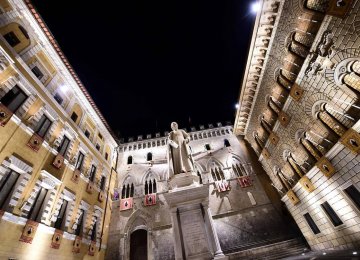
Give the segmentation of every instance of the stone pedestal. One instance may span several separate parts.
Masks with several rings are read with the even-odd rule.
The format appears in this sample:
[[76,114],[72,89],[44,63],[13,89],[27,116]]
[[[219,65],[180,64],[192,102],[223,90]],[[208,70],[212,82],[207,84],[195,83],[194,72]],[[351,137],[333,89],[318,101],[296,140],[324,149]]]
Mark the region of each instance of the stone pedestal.
[[170,188],[171,190],[175,191],[179,189],[193,187],[198,187],[199,185],[199,178],[195,173],[189,172],[187,173],[183,173],[174,175],[169,182]]
[[[209,198],[209,187],[198,184],[196,176],[183,174],[182,176],[175,175],[169,185],[173,185],[171,190],[167,194],[163,194],[171,210],[174,238],[175,256],[176,260],[187,259],[197,259],[201,260],[216,259],[228,259],[222,252],[216,231],[213,224],[210,210],[208,206]],[[188,183],[188,185],[183,184]]]

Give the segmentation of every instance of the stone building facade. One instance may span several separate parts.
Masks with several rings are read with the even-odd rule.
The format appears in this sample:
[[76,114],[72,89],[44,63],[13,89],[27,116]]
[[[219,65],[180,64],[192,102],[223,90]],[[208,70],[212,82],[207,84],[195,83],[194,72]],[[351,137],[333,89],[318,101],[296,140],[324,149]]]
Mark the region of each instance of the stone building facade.
[[258,155],[261,163],[305,237],[313,251],[328,250],[355,249],[360,247],[360,166],[359,162],[360,124],[359,120],[360,62],[359,50],[360,38],[360,1],[339,1],[297,0],[275,1],[261,1],[262,7],[257,17],[240,96],[234,131],[237,135],[244,135]]
[[0,233],[0,259],[101,259],[103,259],[107,241],[107,228],[110,218],[110,193],[116,178],[113,162],[115,162],[117,145],[111,134],[107,124],[54,39],[51,33],[29,1],[15,0],[0,0],[0,7]]
[[[286,226],[280,209],[270,201],[272,188],[262,186],[262,178],[266,176],[259,164],[254,160],[256,156],[244,140],[239,139],[234,135],[232,126],[222,126],[219,122],[217,126],[209,125],[209,128],[200,127],[200,130],[191,129],[189,133],[191,140],[189,144],[191,148],[196,172],[200,179],[200,184],[209,188],[209,199],[208,204],[222,251],[228,255],[243,250],[290,239],[298,236],[292,228]],[[135,141],[131,139],[119,146],[117,194],[119,200],[113,202],[113,206],[106,259],[129,259],[136,243],[136,233],[142,230],[145,237],[139,239],[147,244],[140,249],[141,257],[136,259],[175,259],[174,247],[181,242],[174,238],[170,208],[167,202],[166,197],[169,192],[168,133],[163,136],[158,135],[154,138],[149,135],[145,138],[139,136]],[[149,201],[145,198],[153,195],[152,200],[157,202],[153,205],[146,205]],[[222,182],[225,186],[221,193],[217,188]],[[127,201],[129,207],[124,206]],[[271,193],[266,193],[265,188]],[[183,229],[182,234],[187,233]]]

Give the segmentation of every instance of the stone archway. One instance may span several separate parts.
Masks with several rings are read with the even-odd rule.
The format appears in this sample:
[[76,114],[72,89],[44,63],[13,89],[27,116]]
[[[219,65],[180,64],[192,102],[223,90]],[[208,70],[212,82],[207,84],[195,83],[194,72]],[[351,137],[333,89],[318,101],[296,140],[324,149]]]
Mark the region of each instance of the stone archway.
[[140,228],[134,231],[130,234],[130,260],[139,260],[148,259],[148,231],[145,229]]

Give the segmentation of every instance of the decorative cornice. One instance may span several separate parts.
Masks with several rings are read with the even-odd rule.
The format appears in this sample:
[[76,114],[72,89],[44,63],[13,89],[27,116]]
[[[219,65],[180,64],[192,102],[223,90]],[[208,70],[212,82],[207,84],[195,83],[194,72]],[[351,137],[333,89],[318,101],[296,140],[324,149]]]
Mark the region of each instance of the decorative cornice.
[[254,101],[255,101],[262,78],[265,64],[269,55],[271,44],[270,42],[273,36],[276,27],[274,25],[279,15],[280,5],[280,1],[272,0],[260,0],[261,10],[258,12],[255,23],[247,61],[246,68],[244,73],[239,101],[239,107],[237,111],[234,127],[234,133],[237,135],[244,135],[247,127],[249,118],[253,108]]
[[[21,6],[23,6],[23,2],[27,8],[22,8],[23,11],[28,11],[33,19],[37,22],[36,23],[40,28],[42,33],[46,38],[55,52],[60,59],[75,83],[81,91],[81,92],[85,97],[90,106],[99,118],[101,123],[103,124],[105,128],[109,133],[111,137],[113,137],[113,133],[110,127],[105,119],[88,92],[71,65],[59,46],[55,38],[42,18],[33,5],[30,0],[20,0],[16,2]],[[108,141],[114,141],[113,139]]]

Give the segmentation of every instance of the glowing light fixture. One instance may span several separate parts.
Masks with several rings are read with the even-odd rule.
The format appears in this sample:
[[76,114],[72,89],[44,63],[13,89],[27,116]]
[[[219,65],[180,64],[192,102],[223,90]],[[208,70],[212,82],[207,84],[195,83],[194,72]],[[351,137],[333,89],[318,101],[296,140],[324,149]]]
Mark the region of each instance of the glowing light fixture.
[[69,88],[65,85],[62,85],[58,88],[60,88],[60,90],[62,93],[66,93],[67,92]]
[[239,107],[239,104],[236,104],[235,107],[237,109],[239,109],[240,105]]
[[357,252],[355,251],[351,254],[356,255],[357,255]]
[[326,252],[323,252],[323,255],[326,255]]
[[256,13],[260,10],[261,6],[259,1],[255,1],[257,2],[252,3],[251,7],[251,11],[254,13]]

